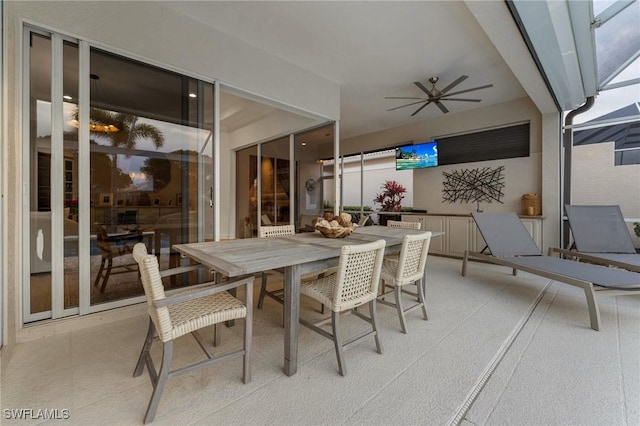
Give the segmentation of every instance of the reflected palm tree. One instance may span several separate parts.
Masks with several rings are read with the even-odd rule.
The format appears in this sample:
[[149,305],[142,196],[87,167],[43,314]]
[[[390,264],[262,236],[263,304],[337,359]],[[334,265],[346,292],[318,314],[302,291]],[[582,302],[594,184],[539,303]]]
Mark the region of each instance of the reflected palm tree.
[[90,128],[90,132],[97,135],[108,138],[113,147],[128,149],[134,149],[138,140],[143,139],[150,139],[158,149],[164,145],[164,135],[158,128],[150,124],[138,122],[139,117],[135,115],[109,111],[104,109],[96,108],[90,108],[90,125],[107,126],[112,126],[118,129],[117,131],[95,131]]
[[[98,137],[107,139],[114,150],[112,154],[111,181],[111,193],[114,194],[116,189],[120,187],[118,177],[119,173],[118,164],[118,152],[125,151],[125,156],[130,156],[126,151],[135,149],[137,142],[143,139],[147,139],[151,141],[157,149],[162,147],[165,139],[163,133],[156,127],[147,123],[141,123],[136,115],[110,111],[100,108],[90,107],[90,134]],[[115,223],[117,211],[113,208],[112,213],[112,223]],[[74,119],[78,120],[78,111],[76,110],[74,114]]]

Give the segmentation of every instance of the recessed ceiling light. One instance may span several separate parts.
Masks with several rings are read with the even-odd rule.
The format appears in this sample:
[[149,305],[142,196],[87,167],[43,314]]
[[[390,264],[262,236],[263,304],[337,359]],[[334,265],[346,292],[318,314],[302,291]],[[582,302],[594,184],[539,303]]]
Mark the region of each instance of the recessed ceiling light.
[[192,98],[196,98],[198,96],[194,93],[189,93],[189,94],[188,96]]
[[301,142],[302,147],[303,146],[306,146],[308,144],[305,142]]
[[72,100],[72,97],[69,95],[63,95],[63,98],[67,100]]

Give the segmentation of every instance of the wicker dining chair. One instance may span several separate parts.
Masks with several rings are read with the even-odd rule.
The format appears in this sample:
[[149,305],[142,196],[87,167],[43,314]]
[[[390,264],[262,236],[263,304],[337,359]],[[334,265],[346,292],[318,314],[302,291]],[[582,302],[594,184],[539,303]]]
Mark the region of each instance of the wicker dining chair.
[[[284,304],[283,294],[285,290],[281,287],[273,290],[267,290],[268,273],[266,271],[262,273],[262,278],[260,292],[257,306],[258,310],[262,308],[265,296],[269,297],[281,304]],[[283,236],[294,235],[295,233],[295,229],[294,225],[280,225],[278,226],[260,226],[258,229],[258,234],[259,238],[274,238]]]
[[[282,286],[277,289],[271,290],[267,290],[267,280],[268,276],[267,272],[263,272],[262,275],[261,287],[257,306],[258,310],[262,308],[264,299],[265,296],[269,297],[281,304],[284,304],[284,290]],[[258,232],[260,238],[273,238],[291,235],[295,234],[295,225],[282,225],[278,226],[260,226]],[[314,279],[321,275],[325,274],[328,270],[320,270],[302,274],[301,279],[303,280]],[[277,270],[279,272],[283,271]]]
[[[418,307],[422,308],[424,320],[428,319],[426,308],[425,288],[424,275],[429,246],[432,232],[404,236],[399,258],[385,258],[383,264],[381,275],[381,294],[379,298],[379,302],[386,305],[396,307],[403,333],[407,333],[406,326],[405,313]],[[418,302],[406,308],[403,305],[402,297],[403,293],[417,297]],[[409,291],[404,287],[411,284],[415,284],[417,288],[416,292]],[[389,302],[384,298],[393,292],[395,296],[395,302]]]
[[[386,241],[378,240],[370,243],[355,245],[346,245],[341,248],[341,253],[336,273],[314,280],[300,282],[300,293],[308,296],[320,302],[331,310],[331,317],[332,333],[320,327],[328,321],[326,320],[314,324],[300,317],[300,323],[325,337],[333,340],[337,358],[340,375],[345,376],[347,371],[342,349],[370,335],[374,336],[378,354],[383,352],[380,340],[377,322],[376,303]],[[372,330],[361,333],[351,338],[344,343],[340,330],[339,323],[340,312],[350,311],[358,317],[365,320],[372,326]],[[366,317],[355,309],[369,302],[370,316]]]
[[[421,230],[421,222],[398,221],[392,220],[387,220],[387,227],[406,229],[417,230]],[[385,256],[385,259],[394,260],[398,260],[398,256],[397,252],[396,254],[390,254]]]
[[[144,419],[145,424],[153,421],[161,396],[167,378],[180,374],[190,372],[197,368],[243,356],[243,383],[249,383],[251,379],[250,362],[250,351],[252,331],[253,276],[217,284],[210,283],[194,286],[186,291],[166,297],[161,278],[192,270],[191,266],[174,268],[169,270],[159,271],[157,256],[148,254],[144,243],[137,243],[132,251],[139,266],[143,285],[147,300],[150,319],[146,338],[133,375],[135,377],[140,375],[146,365],[154,389]],[[215,330],[216,324],[244,317],[244,335],[242,348],[237,350],[219,355],[214,355],[196,332],[205,327],[213,325]],[[174,340],[188,333],[192,334],[208,358],[199,362],[170,371]],[[159,372],[156,371],[150,352],[156,330],[163,347],[162,363]],[[244,303],[232,296],[228,291],[245,286],[245,299]]]
[[421,223],[419,222],[398,221],[394,220],[389,220],[388,219],[387,224],[388,227],[392,227],[406,229],[420,230],[421,228]]

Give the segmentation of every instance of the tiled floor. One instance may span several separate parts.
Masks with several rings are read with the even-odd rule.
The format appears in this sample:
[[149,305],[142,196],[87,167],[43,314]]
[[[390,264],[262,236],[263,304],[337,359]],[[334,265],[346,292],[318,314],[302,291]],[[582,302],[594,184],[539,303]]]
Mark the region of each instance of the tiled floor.
[[[467,278],[460,277],[461,260],[429,257],[428,301],[429,321],[422,320],[419,309],[408,315],[408,335],[401,334],[394,308],[379,306],[384,353],[377,355],[372,338],[346,350],[347,377],[339,377],[332,342],[304,328],[300,329],[298,374],[288,378],[282,372],[283,337],[281,306],[268,299],[263,310],[255,310],[253,349],[253,381],[242,385],[240,358],[168,380],[154,423],[160,425],[215,424],[291,424],[450,424],[457,416],[462,424],[589,425],[640,425],[640,295],[600,299],[602,331],[591,331],[584,296],[581,290],[524,273],[514,278],[506,268],[472,262]],[[131,375],[146,332],[147,320],[142,316],[16,345],[2,377],[1,399],[2,423],[27,425],[45,422],[42,418],[16,421],[6,419],[9,409],[58,409],[61,417],[68,410],[68,420],[51,420],[57,424],[91,425],[98,424],[141,424],[152,388],[147,374],[134,379]],[[187,335],[176,343],[176,366],[202,354],[192,338]],[[240,327],[224,328],[222,350],[239,345]],[[367,325],[351,315],[344,319],[343,326],[352,330]],[[303,315],[319,316],[314,302],[303,308]],[[156,343],[155,355],[158,359],[160,346]]]

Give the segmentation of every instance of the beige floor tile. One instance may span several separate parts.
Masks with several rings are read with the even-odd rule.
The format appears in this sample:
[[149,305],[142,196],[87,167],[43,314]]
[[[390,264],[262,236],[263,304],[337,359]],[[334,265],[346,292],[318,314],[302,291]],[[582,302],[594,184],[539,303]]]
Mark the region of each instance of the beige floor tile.
[[[401,334],[396,310],[378,305],[383,354],[376,354],[373,337],[345,350],[348,373],[346,377],[339,376],[332,342],[305,328],[299,327],[299,372],[291,378],[282,374],[283,348],[282,305],[267,299],[262,310],[255,309],[252,358],[253,380],[248,385],[241,382],[241,359],[237,359],[168,380],[154,423],[159,425],[354,424],[448,424],[478,379],[549,281],[524,272],[514,277],[509,269],[472,262],[467,278],[460,275],[461,260],[431,257],[429,263],[427,302],[429,321],[423,321],[420,310],[407,314],[408,334]],[[468,424],[640,424],[640,295],[600,299],[602,332],[591,331],[583,292],[564,284],[552,283],[461,423]],[[1,409],[69,409],[70,418],[63,423],[73,425],[141,425],[152,390],[147,373],[133,379],[132,374],[147,328],[147,317],[140,316],[16,345],[2,377]],[[198,345],[189,335],[176,340],[174,362],[176,367],[203,357]],[[221,327],[222,345],[213,351],[226,351],[241,345],[242,320],[231,328]],[[353,316],[342,317],[345,334],[366,328],[367,324]],[[316,302],[303,301],[304,318],[321,319]],[[3,420],[3,424],[61,423],[60,419]],[[162,347],[156,340],[151,354],[159,365]],[[211,329],[202,334],[210,343]],[[254,289],[256,302],[260,287]]]

